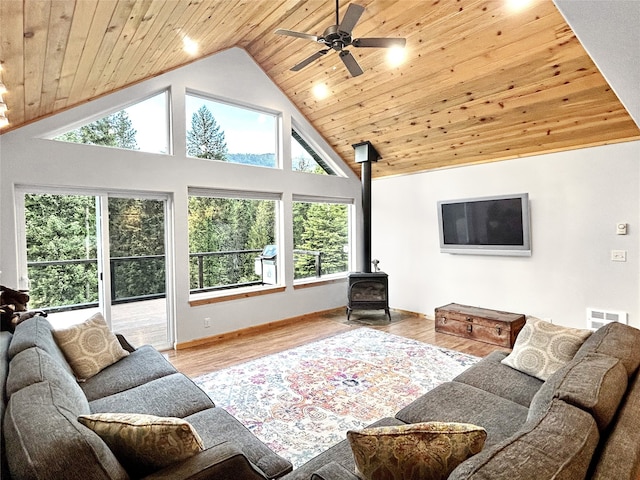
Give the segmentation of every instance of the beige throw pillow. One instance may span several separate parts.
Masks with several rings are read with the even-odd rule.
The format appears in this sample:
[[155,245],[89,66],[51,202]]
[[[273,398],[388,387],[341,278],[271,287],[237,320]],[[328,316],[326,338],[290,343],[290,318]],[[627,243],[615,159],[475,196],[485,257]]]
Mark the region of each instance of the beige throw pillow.
[[350,443],[356,464],[356,473],[359,478],[365,480],[435,480],[446,479],[453,470],[463,461],[482,450],[487,434],[483,428],[471,424],[455,423],[427,422],[397,426],[366,428],[362,430],[346,432]]
[[81,380],[89,378],[130,353],[123,349],[115,335],[110,330],[102,314],[96,313],[83,323],[71,326],[67,328],[53,331],[54,338],[73,370],[77,378]]
[[545,381],[556,371],[572,359],[582,344],[592,334],[590,330],[565,327],[558,325],[533,317],[528,317],[525,325],[519,333],[511,353],[503,359],[501,363]]
[[181,461],[196,454],[204,449],[202,440],[191,424],[181,418],[163,417],[140,414],[109,413],[82,415],[78,417],[78,421],[98,434],[128,471],[137,475],[146,475],[173,463]]

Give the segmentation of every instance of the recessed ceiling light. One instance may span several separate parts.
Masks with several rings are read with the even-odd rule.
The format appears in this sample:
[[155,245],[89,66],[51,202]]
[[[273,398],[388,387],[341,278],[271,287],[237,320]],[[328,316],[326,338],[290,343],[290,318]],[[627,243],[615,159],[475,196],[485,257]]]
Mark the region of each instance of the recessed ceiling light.
[[317,99],[321,100],[325,98],[329,95],[329,91],[326,85],[322,83],[317,83],[319,84],[314,85],[312,89],[312,93],[316,98]]
[[197,54],[198,52],[199,46],[198,48],[198,43],[193,40],[190,37],[186,36],[183,39],[183,50],[188,54],[192,56]]
[[532,2],[532,0],[507,0],[506,4],[510,11],[514,12],[518,12],[523,10],[529,6]]
[[396,67],[400,65],[405,62],[406,56],[406,52],[405,48],[399,47],[388,48],[387,55],[387,63],[392,67]]

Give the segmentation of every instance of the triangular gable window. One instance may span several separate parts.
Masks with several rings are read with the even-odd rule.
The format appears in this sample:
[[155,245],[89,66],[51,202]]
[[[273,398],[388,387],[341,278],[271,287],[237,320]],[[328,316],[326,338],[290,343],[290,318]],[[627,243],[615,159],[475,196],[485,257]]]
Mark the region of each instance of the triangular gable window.
[[330,166],[328,162],[321,157],[296,130],[292,129],[291,132],[292,140],[291,144],[292,156],[292,170],[325,175],[337,175],[334,169]]
[[168,93],[166,91],[75,129],[64,133],[53,138],[55,140],[75,143],[96,145],[155,153],[169,153]]

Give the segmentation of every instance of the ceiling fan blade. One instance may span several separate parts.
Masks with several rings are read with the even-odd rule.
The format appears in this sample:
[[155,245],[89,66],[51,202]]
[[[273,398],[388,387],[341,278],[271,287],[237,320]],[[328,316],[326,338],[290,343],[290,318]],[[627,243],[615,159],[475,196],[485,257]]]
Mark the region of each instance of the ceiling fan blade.
[[339,51],[339,55],[343,62],[346,67],[352,76],[355,77],[361,75],[363,72],[362,68],[359,65],[356,60],[350,52],[346,50]]
[[339,31],[345,32],[351,34],[352,31],[365,9],[364,7],[356,4],[350,4],[346,12],[342,21],[339,26]]
[[300,62],[290,69],[292,71],[298,71],[305,67],[322,56],[329,52],[330,49],[324,49],[326,50],[321,50],[315,53],[304,60]]
[[277,34],[290,36],[310,40],[314,42],[318,42],[318,38],[317,36],[299,32],[283,29],[279,29],[274,32]]
[[385,48],[390,48],[397,47],[404,48],[406,44],[406,38],[359,38],[353,40],[352,45],[355,47],[362,47]]

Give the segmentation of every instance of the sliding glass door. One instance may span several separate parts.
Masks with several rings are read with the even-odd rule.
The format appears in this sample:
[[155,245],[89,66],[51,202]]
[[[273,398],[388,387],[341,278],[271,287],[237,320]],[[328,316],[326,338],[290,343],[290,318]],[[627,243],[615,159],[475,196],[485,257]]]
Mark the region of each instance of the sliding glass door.
[[24,191],[22,207],[24,235],[24,269],[21,288],[28,288],[30,297],[29,308],[46,310],[52,323],[61,326],[81,322],[97,311],[102,312],[114,331],[124,334],[135,345],[150,343],[158,348],[171,347],[171,311],[168,292],[167,218],[168,198],[161,196],[99,194],[95,195]]

